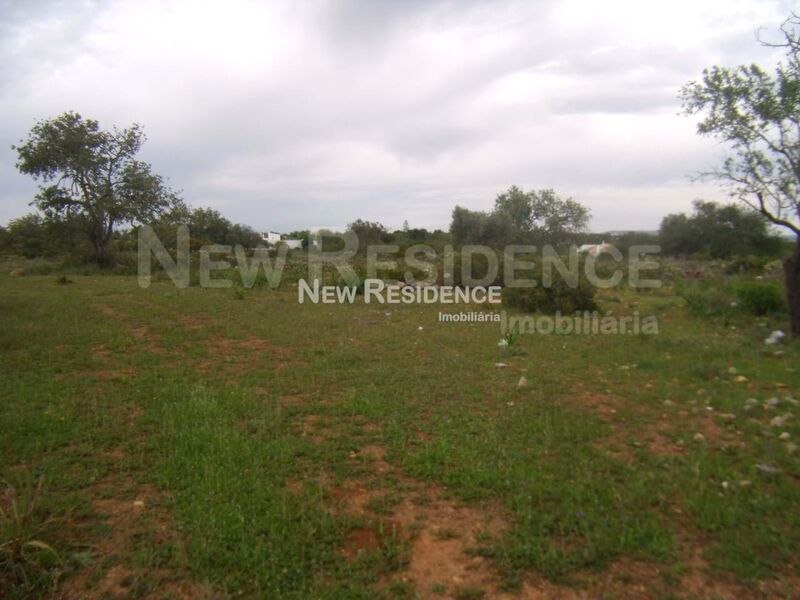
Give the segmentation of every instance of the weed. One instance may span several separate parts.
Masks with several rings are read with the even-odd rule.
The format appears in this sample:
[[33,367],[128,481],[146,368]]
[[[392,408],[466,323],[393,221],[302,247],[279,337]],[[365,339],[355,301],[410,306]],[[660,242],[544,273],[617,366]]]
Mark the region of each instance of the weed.
[[[8,482],[3,482],[5,486],[4,494],[0,501],[0,571],[5,571],[10,577],[12,585],[22,583],[27,590],[41,586],[43,582],[36,579],[56,574],[56,569],[62,562],[56,550],[43,539],[53,532],[57,520],[47,516],[42,507],[44,480],[42,475],[35,484],[31,476],[23,476],[16,486]],[[0,589],[2,589],[2,579],[0,579]]]

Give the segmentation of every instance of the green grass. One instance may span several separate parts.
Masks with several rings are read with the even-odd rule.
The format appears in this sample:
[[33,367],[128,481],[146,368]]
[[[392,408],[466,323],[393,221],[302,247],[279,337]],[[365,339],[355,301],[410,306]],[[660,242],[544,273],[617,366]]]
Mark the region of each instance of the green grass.
[[[779,314],[756,318],[734,313],[723,321],[692,316],[672,291],[612,290],[598,297],[604,311],[660,315],[658,336],[519,335],[513,355],[496,347],[501,336],[497,324],[437,323],[438,306],[298,305],[293,291],[176,289],[164,282],[139,290],[135,278],[71,274],[72,285],[61,285],[55,276],[0,277],[0,479],[43,482],[31,536],[55,550],[58,562],[40,553],[26,562],[24,579],[3,568],[0,592],[11,599],[45,595],[69,585],[84,589],[107,585],[114,566],[126,570],[120,585],[132,596],[160,590],[168,598],[171,582],[182,581],[224,594],[276,598],[414,597],[414,593],[480,597],[491,590],[479,584],[405,581],[420,530],[430,528],[439,544],[460,544],[491,564],[500,585],[515,590],[532,574],[562,585],[587,586],[625,560],[656,566],[663,596],[680,592],[680,577],[695,550],[707,561],[708,577],[747,586],[797,575],[800,540],[800,464],[780,432],[800,440],[797,418],[771,427],[773,417],[799,412],[787,397],[799,398],[798,345],[765,346],[762,339],[781,324]],[[435,522],[445,502],[502,519],[503,527],[475,538]],[[376,540],[350,556],[344,550],[352,531],[375,530]],[[368,496],[359,510],[342,491],[356,486]],[[126,510],[110,518],[102,509],[116,502]],[[531,384],[516,388],[522,373]],[[13,537],[4,527],[2,544]],[[763,405],[774,396],[779,406]]]

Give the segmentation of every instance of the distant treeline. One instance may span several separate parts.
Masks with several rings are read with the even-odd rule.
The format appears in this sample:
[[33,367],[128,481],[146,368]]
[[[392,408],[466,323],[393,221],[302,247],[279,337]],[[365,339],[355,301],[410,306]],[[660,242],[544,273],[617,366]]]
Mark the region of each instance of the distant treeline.
[[[659,232],[587,233],[586,228],[590,213],[586,207],[570,198],[563,199],[550,189],[526,191],[514,186],[497,195],[491,212],[469,210],[460,206],[454,207],[449,231],[412,228],[406,221],[401,229],[391,231],[379,222],[357,219],[347,226],[358,236],[361,250],[372,244],[395,244],[402,247],[414,244],[428,244],[438,251],[448,243],[460,248],[466,244],[484,245],[499,249],[509,244],[553,245],[559,248],[571,243],[611,243],[624,252],[632,245],[656,244],[661,246],[663,255],[700,258],[777,257],[785,251],[787,242],[771,232],[766,222],[760,215],[736,205],[723,205],[712,202],[695,201],[693,214],[670,214],[663,219]],[[91,252],[80,216],[69,217],[32,213],[11,221],[0,229],[0,253],[33,257],[62,257],[78,262],[89,259]],[[240,245],[248,249],[265,244],[260,234],[247,225],[233,223],[211,208],[190,209],[182,202],[150,223],[167,248],[175,248],[177,226],[188,225],[191,235],[191,247],[195,250],[206,244]],[[114,232],[110,247],[110,254],[122,262],[136,252],[137,228]],[[302,239],[306,248],[312,235],[308,229],[285,233],[286,239]]]

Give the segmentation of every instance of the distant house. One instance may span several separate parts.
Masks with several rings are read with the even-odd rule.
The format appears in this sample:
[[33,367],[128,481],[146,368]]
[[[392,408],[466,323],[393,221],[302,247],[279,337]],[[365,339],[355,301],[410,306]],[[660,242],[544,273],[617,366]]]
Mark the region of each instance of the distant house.
[[581,245],[578,249],[578,254],[585,254],[589,256],[596,257],[602,253],[607,253],[615,247],[613,245],[603,242],[600,244],[587,244]]
[[266,242],[270,246],[274,246],[278,244],[285,244],[290,249],[302,249],[303,245],[303,239],[283,239],[280,233],[270,231],[268,232],[262,232],[261,235],[262,240]]
[[281,240],[281,235],[276,232],[268,231],[270,232],[262,232],[261,234],[262,240],[270,244],[275,244]]

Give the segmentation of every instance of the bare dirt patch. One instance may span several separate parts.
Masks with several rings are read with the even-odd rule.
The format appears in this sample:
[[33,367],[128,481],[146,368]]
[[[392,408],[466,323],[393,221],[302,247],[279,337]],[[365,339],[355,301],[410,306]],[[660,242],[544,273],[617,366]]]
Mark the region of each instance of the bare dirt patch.
[[148,325],[141,323],[136,323],[132,318],[115,308],[107,305],[99,304],[94,304],[92,307],[108,317],[123,324],[133,338],[146,345],[148,351],[157,354],[162,354],[167,351],[159,344],[160,336],[156,333],[152,331]]
[[687,448],[673,438],[680,437],[690,440],[696,433],[701,433],[706,442],[722,446],[739,446],[743,444],[737,436],[737,432],[721,426],[714,411],[708,411],[696,406],[685,407],[675,412],[663,411],[651,405],[638,405],[629,400],[604,393],[592,393],[582,390],[583,385],[576,385],[577,395],[570,400],[577,409],[585,410],[587,406],[605,423],[610,426],[610,434],[606,440],[598,440],[596,446],[623,460],[633,460],[633,447],[640,446],[657,455],[672,456],[686,454]]
[[[432,588],[443,585],[454,594],[460,588],[479,587],[487,591],[495,590],[501,581],[499,575],[485,559],[470,553],[479,538],[496,535],[506,526],[498,505],[487,508],[467,506],[447,496],[444,488],[415,480],[400,472],[386,460],[386,449],[378,443],[364,446],[351,454],[351,461],[366,461],[369,465],[371,477],[370,481],[352,480],[331,490],[335,512],[364,517],[372,525],[355,529],[348,534],[342,546],[342,553],[351,558],[362,552],[379,548],[387,535],[396,536],[408,543],[409,552],[407,567],[382,583],[387,586],[391,580],[398,579],[411,583],[421,597],[428,597]],[[388,496],[393,500],[387,505],[382,500]],[[380,514],[376,514],[376,499],[380,508]]]
[[375,550],[381,547],[382,543],[379,535],[373,528],[367,527],[361,527],[352,530],[348,533],[342,545],[342,553],[349,558],[354,558],[363,553]]
[[176,536],[168,510],[163,507],[164,495],[149,484],[135,485],[131,480],[111,477],[99,482],[90,506],[109,529],[91,546],[92,564],[67,579],[61,587],[59,597],[65,600],[91,600],[132,597],[138,579],[147,578],[150,591],[145,598],[162,598],[168,591],[176,598],[211,598],[212,594],[208,588],[190,579],[186,574],[160,569],[156,572],[143,572],[128,565],[120,556],[134,547],[137,539],[147,534],[152,535],[155,544],[165,544],[174,541]]
[[275,344],[265,339],[250,335],[243,338],[222,338],[205,340],[202,344],[206,351],[208,356],[200,361],[197,369],[205,374],[215,370],[226,376],[239,374],[266,367],[275,371],[283,370],[291,364],[298,362],[291,348]]

